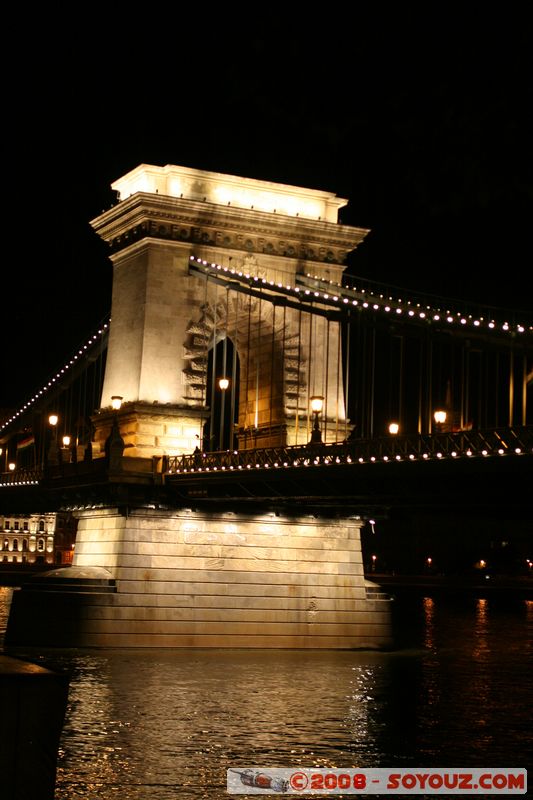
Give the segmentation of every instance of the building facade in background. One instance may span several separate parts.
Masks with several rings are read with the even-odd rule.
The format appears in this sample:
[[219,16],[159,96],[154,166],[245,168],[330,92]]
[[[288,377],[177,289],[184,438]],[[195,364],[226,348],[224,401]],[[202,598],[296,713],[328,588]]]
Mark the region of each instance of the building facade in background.
[[77,521],[70,513],[59,512],[57,513],[6,515],[0,517],[1,548],[0,559],[1,563],[20,564],[51,564],[66,565],[72,563],[77,525]]

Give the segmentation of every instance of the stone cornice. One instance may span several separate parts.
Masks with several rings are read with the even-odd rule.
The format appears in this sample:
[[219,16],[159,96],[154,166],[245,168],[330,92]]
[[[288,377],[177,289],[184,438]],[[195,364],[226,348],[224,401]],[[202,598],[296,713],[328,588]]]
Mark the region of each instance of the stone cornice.
[[367,234],[369,230],[318,220],[312,220],[241,208],[226,207],[211,203],[172,198],[159,195],[137,193],[91,221],[92,228],[117,252],[129,246],[134,241],[148,237],[165,240],[182,241],[240,250],[250,253],[266,253],[333,263],[344,263],[347,254],[356,248]]

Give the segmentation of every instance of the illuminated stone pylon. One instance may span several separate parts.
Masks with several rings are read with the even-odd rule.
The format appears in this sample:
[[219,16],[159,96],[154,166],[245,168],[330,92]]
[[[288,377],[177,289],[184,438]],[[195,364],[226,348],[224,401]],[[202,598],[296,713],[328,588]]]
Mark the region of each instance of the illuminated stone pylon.
[[[209,350],[229,337],[239,360],[238,444],[241,448],[309,442],[311,432],[310,397],[323,397],[324,440],[329,441],[327,421],[345,421],[338,322],[302,311],[298,298],[274,302],[273,286],[295,287],[299,275],[340,283],[346,254],[360,242],[367,231],[337,225],[337,210],[346,202],[327,193],[168,166],[163,168],[142,165],[114,184],[121,200],[92,224],[110,247],[114,267],[112,315],[102,406],[95,418],[96,442],[102,450],[112,428],[107,448],[109,485],[91,490],[90,502],[75,501],[78,529],[73,567],[50,573],[50,580],[16,594],[6,640],[13,644],[110,647],[382,648],[391,646],[390,601],[365,579],[360,534],[365,518],[340,500],[338,509],[300,501],[286,508],[259,494],[247,505],[231,494],[212,507],[206,483],[185,497],[166,492],[161,474],[139,474],[136,457],[146,467],[156,457],[194,451],[209,412]],[[111,411],[112,396],[125,401],[120,411]],[[339,425],[328,428],[336,435]]]
[[[101,411],[96,420],[96,439],[102,449],[112,421],[108,411],[112,395],[124,397],[119,421],[128,456],[163,456],[191,452],[197,445],[212,404],[207,392],[209,352],[224,336],[232,339],[240,365],[238,417],[239,447],[264,446],[303,443],[309,439],[310,426],[309,397],[316,394],[324,396],[325,439],[344,438],[346,430],[338,324],[268,299],[269,282],[295,288],[298,276],[310,275],[336,284],[341,281],[347,255],[363,240],[367,230],[338,224],[338,211],[347,201],[326,192],[174,166],[141,165],[112,184],[120,201],[92,222],[93,227],[109,245],[114,270],[111,326]],[[236,291],[227,280],[240,273],[261,289],[252,295]],[[205,278],[215,263],[227,270],[218,284]]]

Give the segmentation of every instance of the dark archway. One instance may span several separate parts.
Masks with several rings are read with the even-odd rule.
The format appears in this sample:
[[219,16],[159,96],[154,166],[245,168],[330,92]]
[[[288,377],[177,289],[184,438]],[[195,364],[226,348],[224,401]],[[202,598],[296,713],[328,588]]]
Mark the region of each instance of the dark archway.
[[[237,438],[235,434],[235,426],[238,421],[240,369],[238,354],[230,337],[223,337],[215,347],[209,350],[207,379],[206,404],[211,410],[210,416],[204,426],[202,448],[203,452],[222,450],[237,449]],[[220,382],[225,377],[228,381],[227,389],[221,388]]]

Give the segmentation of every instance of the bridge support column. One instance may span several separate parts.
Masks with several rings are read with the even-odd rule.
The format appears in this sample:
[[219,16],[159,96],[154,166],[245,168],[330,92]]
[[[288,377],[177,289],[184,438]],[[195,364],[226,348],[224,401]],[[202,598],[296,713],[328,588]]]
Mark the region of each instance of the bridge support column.
[[[277,516],[273,513],[210,512],[189,510],[168,511],[139,508],[125,515],[114,509],[96,509],[79,512],[79,528],[73,569],[80,574],[102,567],[116,582],[116,592],[102,591],[76,595],[77,603],[70,603],[68,590],[64,592],[62,608],[58,608],[59,591],[20,591],[33,606],[31,643],[50,646],[212,648],[300,648],[349,649],[386,648],[392,645],[388,599],[381,599],[363,573],[360,534],[361,520],[351,519]],[[8,644],[24,644],[24,633],[11,619]],[[55,622],[48,620],[47,608],[53,603]],[[67,618],[75,612],[77,624],[69,624]],[[57,624],[58,613],[66,618],[63,627]]]

